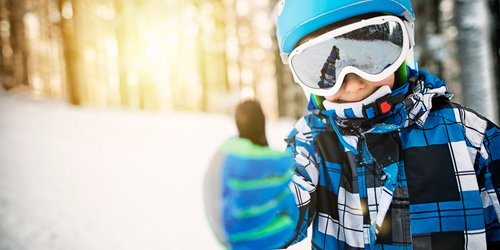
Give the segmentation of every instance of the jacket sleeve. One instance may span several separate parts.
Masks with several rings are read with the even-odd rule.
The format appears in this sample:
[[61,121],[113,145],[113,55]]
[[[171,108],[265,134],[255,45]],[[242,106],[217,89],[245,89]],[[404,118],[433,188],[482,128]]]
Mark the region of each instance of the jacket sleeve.
[[[475,152],[477,152],[475,159],[475,169],[482,200],[485,218],[485,224],[488,248],[493,248],[500,247],[500,205],[499,201],[500,195],[500,130],[495,124],[481,117],[482,122],[469,123],[465,126],[469,133],[466,133],[469,138],[469,147],[473,146],[474,136],[469,136],[477,133],[480,131],[484,131],[479,145],[477,145]],[[477,130],[477,125],[482,123],[483,130]],[[475,115],[471,113],[470,116],[474,117]]]
[[295,174],[293,175],[290,187],[295,199],[295,203],[299,209],[299,217],[297,226],[295,230],[295,235],[289,243],[294,244],[302,240],[307,237],[307,230],[313,219],[315,214],[316,195],[316,186],[318,183],[318,165],[310,128],[306,122],[307,116],[298,121],[287,139],[288,145],[287,150],[292,152],[294,156],[294,168]]

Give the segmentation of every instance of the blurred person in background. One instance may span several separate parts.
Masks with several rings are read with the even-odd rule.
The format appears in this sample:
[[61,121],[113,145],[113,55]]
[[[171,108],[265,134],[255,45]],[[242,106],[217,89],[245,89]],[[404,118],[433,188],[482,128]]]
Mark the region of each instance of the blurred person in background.
[[264,249],[285,248],[305,238],[308,227],[312,225],[312,249],[493,249],[500,246],[500,205],[498,197],[500,190],[500,134],[497,126],[473,110],[450,101],[452,96],[444,81],[418,67],[413,55],[414,43],[414,15],[410,0],[283,0],[277,18],[277,36],[283,61],[289,65],[295,80],[303,89],[309,99],[308,107],[309,113],[298,121],[287,139],[290,158],[283,154],[257,154],[254,147],[226,147],[228,151],[239,149],[237,154],[226,154],[223,160],[225,168],[210,173],[212,182],[218,184],[210,189],[211,201],[218,201],[208,212],[218,237],[227,247],[235,249]]

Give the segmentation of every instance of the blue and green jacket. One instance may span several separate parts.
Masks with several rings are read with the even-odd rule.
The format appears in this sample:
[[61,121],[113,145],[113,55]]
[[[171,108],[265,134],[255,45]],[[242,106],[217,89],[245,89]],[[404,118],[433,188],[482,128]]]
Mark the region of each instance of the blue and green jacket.
[[444,82],[432,75],[421,71],[424,83],[421,88],[407,96],[387,114],[367,122],[339,118],[338,110],[322,110],[313,104],[309,114],[299,120],[287,139],[289,152],[293,157],[293,162],[284,154],[280,156],[263,157],[222,149],[218,163],[222,170],[218,175],[220,187],[213,189],[220,202],[215,206],[219,217],[211,223],[216,225],[219,237],[228,247],[238,249],[270,249],[284,247],[306,238],[308,228],[312,226],[311,249],[495,249],[500,241],[500,205],[499,201],[500,183],[500,133],[497,126],[472,110],[451,102]]

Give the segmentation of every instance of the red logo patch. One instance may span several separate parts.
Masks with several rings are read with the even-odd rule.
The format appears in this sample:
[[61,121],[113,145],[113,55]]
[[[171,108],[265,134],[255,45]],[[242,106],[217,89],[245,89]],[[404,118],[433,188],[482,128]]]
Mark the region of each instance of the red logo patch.
[[384,114],[390,111],[392,106],[386,101],[385,100],[384,102],[380,103],[380,107],[379,105],[381,113]]

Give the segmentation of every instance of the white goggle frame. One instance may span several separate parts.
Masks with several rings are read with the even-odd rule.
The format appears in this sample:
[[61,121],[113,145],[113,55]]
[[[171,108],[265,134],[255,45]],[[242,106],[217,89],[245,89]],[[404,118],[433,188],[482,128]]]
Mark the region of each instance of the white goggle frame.
[[[344,78],[348,73],[353,73],[367,80],[375,82],[380,81],[388,77],[397,70],[406,58],[406,54],[410,48],[410,42],[407,27],[401,19],[395,16],[388,15],[386,16],[380,16],[364,20],[343,26],[323,34],[300,45],[292,51],[288,58],[288,63],[292,72],[294,79],[306,92],[321,96],[332,96],[336,94],[342,86]],[[403,33],[403,41],[401,53],[397,59],[388,67],[378,74],[370,74],[352,66],[347,66],[342,68],[336,80],[336,84],[330,88],[326,89],[317,88],[313,88],[302,82],[297,75],[291,62],[294,56],[301,53],[306,49],[331,39],[370,25],[376,25],[385,23],[391,21],[395,22],[399,24]]]

